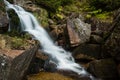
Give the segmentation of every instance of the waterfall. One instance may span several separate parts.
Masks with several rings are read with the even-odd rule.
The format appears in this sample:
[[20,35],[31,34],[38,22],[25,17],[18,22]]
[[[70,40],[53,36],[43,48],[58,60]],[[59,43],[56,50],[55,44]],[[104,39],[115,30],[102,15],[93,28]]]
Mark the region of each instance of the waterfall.
[[[70,52],[66,51],[62,48],[54,44],[54,43],[51,38],[50,38],[48,34],[39,24],[36,18],[30,13],[26,11],[21,7],[17,5],[10,4],[8,1],[4,0],[4,2],[6,6],[6,10],[12,9],[15,10],[15,11],[17,14],[20,20],[20,26],[22,29],[22,31],[29,32],[27,33],[31,34],[34,38],[35,39],[39,41],[42,48],[42,51],[49,56],[51,61],[52,61],[57,65],[57,69],[70,70],[79,74],[79,75],[83,75],[90,74],[86,72],[83,67],[76,63],[75,62]],[[90,77],[92,77],[91,74]]]

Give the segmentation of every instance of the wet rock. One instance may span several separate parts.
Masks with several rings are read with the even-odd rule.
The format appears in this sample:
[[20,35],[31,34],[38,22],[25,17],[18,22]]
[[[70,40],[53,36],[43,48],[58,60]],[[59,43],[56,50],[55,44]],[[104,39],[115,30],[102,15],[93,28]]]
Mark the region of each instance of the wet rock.
[[45,61],[44,68],[46,71],[54,72],[57,71],[57,66],[56,62],[50,59],[48,59]]
[[97,60],[90,63],[89,66],[88,71],[97,77],[102,79],[105,80],[118,80],[119,79],[118,76],[117,67],[113,59],[100,59],[102,60]]
[[35,47],[25,51],[17,51],[17,53],[13,51],[13,52],[10,52],[13,54],[14,53],[14,55],[12,55],[7,52],[1,51],[0,52],[0,80],[19,80],[23,79],[23,78],[26,74],[31,62],[35,56],[35,54],[38,48],[36,47],[38,46]]
[[97,44],[83,44],[79,46],[73,50],[73,55],[77,60],[79,55],[80,57],[78,58],[82,58],[81,55],[81,54],[84,55],[86,55],[82,57],[89,56],[88,58],[88,60],[90,56],[91,59],[100,59],[101,57],[101,46]]
[[56,63],[59,63],[55,61],[57,60],[51,58],[43,52],[40,50],[39,49],[36,55],[37,61],[37,63],[35,60],[36,64],[40,65],[38,71],[43,71],[39,69],[43,69],[50,72],[54,72],[57,71],[57,67]]
[[44,71],[44,66],[45,62],[48,58],[48,56],[44,54],[43,53],[41,50],[38,50],[36,53],[36,57],[35,58],[32,62],[30,66],[29,71],[28,73],[31,74],[35,74],[41,71]]
[[6,32],[8,29],[8,21],[7,16],[3,16],[1,17],[0,18],[0,33]]
[[48,59],[48,55],[46,55],[43,53],[44,52],[39,49],[36,54],[36,57],[45,61],[46,60]]
[[60,46],[64,47],[68,44],[65,44],[65,40],[64,31],[64,27],[67,25],[64,24],[62,25],[51,25],[49,26],[51,31],[50,34],[51,38],[54,40],[56,44]]
[[91,76],[88,74],[84,75],[86,74],[82,75],[83,74],[80,75],[72,71],[68,70],[58,70],[57,72],[66,76],[68,76],[72,78],[74,80],[93,80],[89,77]]
[[9,1],[10,3],[14,3],[14,0],[6,0]]
[[35,58],[31,63],[28,74],[36,74],[40,72],[41,71],[43,71],[44,67],[45,60],[44,62],[44,60],[37,57],[35,57]]

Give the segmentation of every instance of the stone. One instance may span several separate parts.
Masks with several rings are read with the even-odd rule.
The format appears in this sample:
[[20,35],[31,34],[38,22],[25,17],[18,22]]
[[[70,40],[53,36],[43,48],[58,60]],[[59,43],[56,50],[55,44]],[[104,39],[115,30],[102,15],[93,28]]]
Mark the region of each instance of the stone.
[[3,16],[1,17],[0,18],[0,33],[4,33],[8,31],[8,26],[9,22],[8,21],[7,16]]
[[18,51],[20,50],[14,51],[14,49],[11,53],[11,51],[7,52],[3,51],[0,51],[0,80],[22,80],[25,76],[27,73],[29,67],[31,63],[35,56],[36,52],[38,48],[37,46],[34,47],[29,49],[25,51]]
[[89,64],[88,71],[98,78],[100,78],[104,80],[118,80],[119,79],[118,76],[117,68],[116,64],[113,59],[100,59],[102,60],[97,60],[93,61]]
[[29,74],[35,74],[41,71],[44,71],[44,66],[45,62],[48,58],[48,56],[44,54],[43,53],[40,49],[36,52],[36,55],[34,60],[33,60],[29,69]]
[[68,19],[67,22],[67,29],[65,29],[65,34],[69,35],[65,38],[67,39],[66,41],[66,43],[67,41],[70,46],[74,46],[79,45],[80,41],[78,34],[77,34],[73,28],[73,26],[74,26],[72,21]]
[[50,34],[51,38],[55,41],[57,40],[59,34],[58,29],[57,27],[51,31]]
[[72,80],[93,80],[91,79],[89,74],[83,75],[81,75],[83,74],[79,75],[76,73],[72,71],[68,70],[58,70],[57,72],[66,76],[68,76],[72,78],[74,79]]
[[69,36],[65,38],[69,40],[66,41],[70,41],[67,43],[70,44],[71,47],[78,46],[78,45],[83,43],[88,42],[91,34],[91,29],[90,25],[84,22],[80,19],[78,18],[76,18],[72,19],[68,19],[67,22],[67,28],[65,29],[65,33],[69,34],[66,36]]
[[[89,19],[87,21],[87,18],[85,22],[89,23],[90,25],[91,23],[91,28],[92,32],[95,32],[102,31],[102,33],[109,32],[109,29],[111,24],[111,20],[105,20],[107,21],[100,20],[96,18],[93,17]],[[103,35],[102,34],[102,36],[103,36]]]
[[[96,59],[100,59],[101,57],[101,46],[97,44],[83,44],[81,45],[80,45],[74,49],[72,53],[73,53],[73,56],[77,59],[79,59],[83,57],[83,58],[87,58],[93,60]],[[83,56],[80,55],[85,55]],[[87,57],[87,56],[88,56],[89,57]]]
[[57,65],[53,60],[49,59],[48,59],[45,61],[44,68],[46,71],[54,72],[57,71]]

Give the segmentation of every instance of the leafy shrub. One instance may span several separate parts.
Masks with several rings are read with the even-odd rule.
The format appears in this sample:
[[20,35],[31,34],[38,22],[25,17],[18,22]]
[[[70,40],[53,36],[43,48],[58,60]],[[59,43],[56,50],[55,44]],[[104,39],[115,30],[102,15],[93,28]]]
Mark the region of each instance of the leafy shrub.
[[108,11],[118,9],[120,6],[120,0],[87,0],[90,6],[94,7],[96,9],[102,9],[104,11]]

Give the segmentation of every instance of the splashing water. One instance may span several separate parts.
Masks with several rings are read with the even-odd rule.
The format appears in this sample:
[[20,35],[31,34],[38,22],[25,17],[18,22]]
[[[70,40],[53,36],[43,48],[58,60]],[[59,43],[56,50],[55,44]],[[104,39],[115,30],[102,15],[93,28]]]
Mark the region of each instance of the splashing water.
[[[4,2],[6,6],[6,10],[12,9],[15,10],[15,11],[17,14],[20,20],[20,24],[22,29],[22,31],[28,32],[30,34],[37,40],[40,42],[42,49],[51,59],[52,60],[54,61],[57,66],[57,69],[61,69],[74,71],[75,72],[79,74],[79,75],[83,75],[90,74],[86,72],[83,67],[82,68],[79,64],[75,63],[75,62],[72,56],[71,57],[71,53],[66,51],[62,48],[58,46],[55,45],[52,40],[47,33],[39,24],[35,17],[30,13],[26,11],[21,7],[16,5],[10,4],[8,1],[4,0]],[[94,78],[90,75],[89,77],[93,80],[92,78]],[[11,29],[9,26],[9,30]]]

